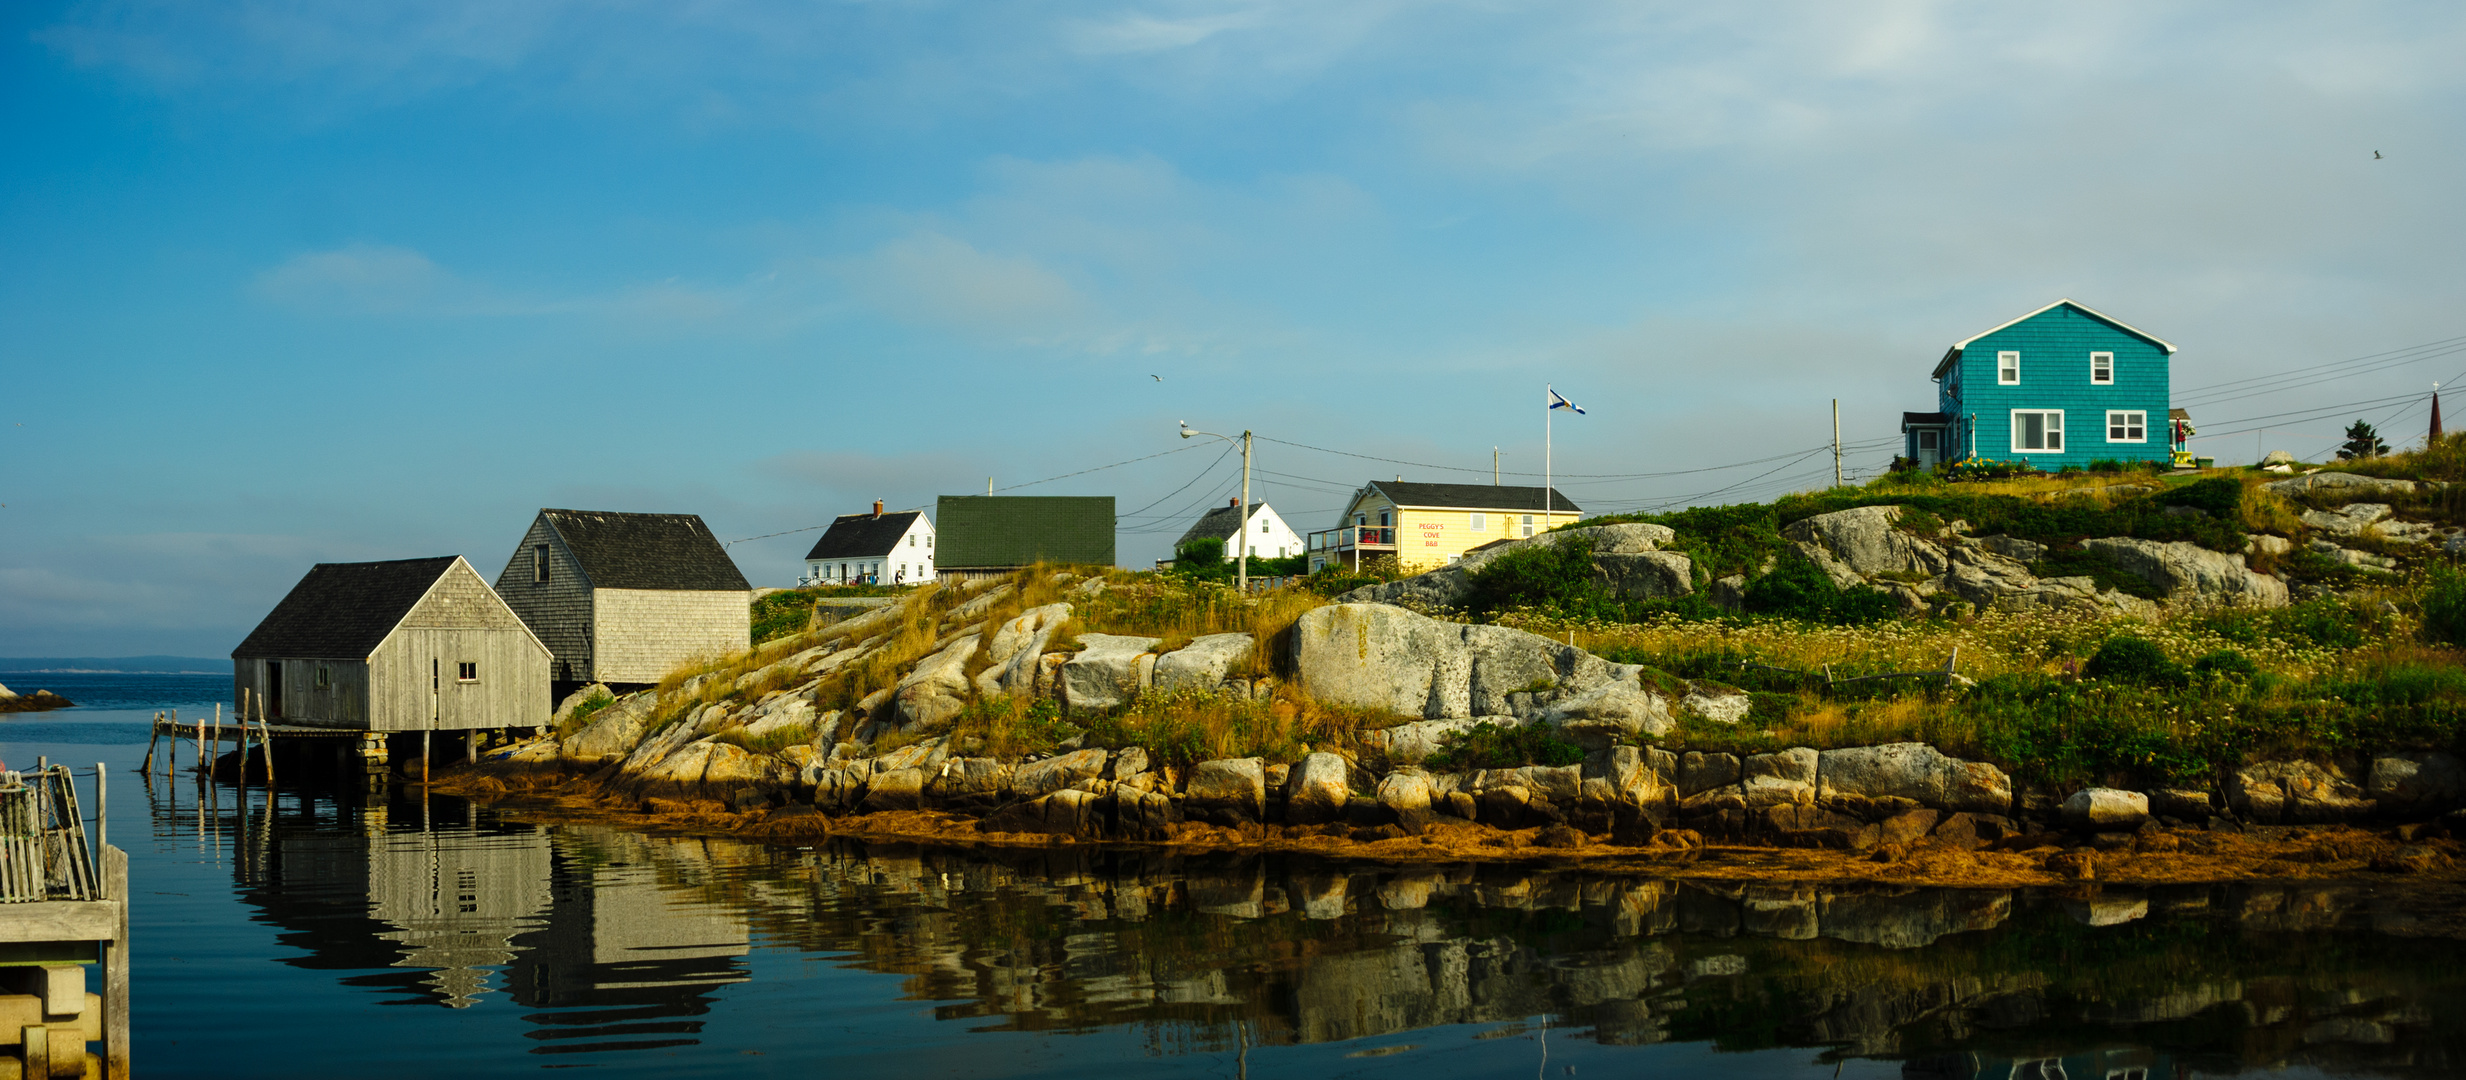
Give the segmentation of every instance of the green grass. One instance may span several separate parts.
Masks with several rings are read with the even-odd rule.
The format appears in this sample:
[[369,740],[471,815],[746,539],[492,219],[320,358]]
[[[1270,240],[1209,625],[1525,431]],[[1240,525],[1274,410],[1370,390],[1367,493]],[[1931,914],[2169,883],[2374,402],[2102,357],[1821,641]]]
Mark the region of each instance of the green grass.
[[1586,753],[1580,746],[1560,736],[1554,728],[1541,724],[1508,728],[1483,721],[1466,732],[1442,735],[1438,749],[1428,758],[1427,765],[1440,769],[1514,768],[1529,765],[1564,766],[1582,763]]

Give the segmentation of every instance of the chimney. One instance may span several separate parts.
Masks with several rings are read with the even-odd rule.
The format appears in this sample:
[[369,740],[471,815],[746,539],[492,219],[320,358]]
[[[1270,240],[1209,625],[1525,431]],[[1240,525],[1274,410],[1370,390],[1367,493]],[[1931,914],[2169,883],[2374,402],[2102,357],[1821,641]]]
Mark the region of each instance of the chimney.
[[1227,505],[1231,508],[1240,509],[1240,500],[1238,496],[1230,497]]
[[884,510],[884,504],[882,500],[876,500],[873,505],[873,517],[878,519],[883,516]]

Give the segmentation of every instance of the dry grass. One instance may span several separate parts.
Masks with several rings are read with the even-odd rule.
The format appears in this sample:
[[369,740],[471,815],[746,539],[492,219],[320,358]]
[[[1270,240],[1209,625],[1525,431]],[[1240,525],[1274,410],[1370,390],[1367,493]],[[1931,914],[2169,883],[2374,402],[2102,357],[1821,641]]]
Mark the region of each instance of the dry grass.
[[1220,758],[1259,757],[1271,763],[1290,763],[1315,750],[1352,747],[1360,733],[1415,719],[1315,702],[1289,687],[1280,687],[1263,699],[1247,699],[1228,694],[1187,689],[1145,692],[1120,712],[1089,721],[1089,744],[1113,747],[1138,745],[1162,762],[1183,765]]

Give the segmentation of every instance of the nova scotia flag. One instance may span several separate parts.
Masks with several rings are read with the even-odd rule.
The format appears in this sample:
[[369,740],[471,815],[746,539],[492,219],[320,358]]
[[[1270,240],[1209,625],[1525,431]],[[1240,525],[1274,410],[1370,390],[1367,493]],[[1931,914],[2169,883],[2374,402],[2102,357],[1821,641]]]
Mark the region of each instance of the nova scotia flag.
[[1585,410],[1557,393],[1552,388],[1548,393],[1548,410],[1555,410],[1565,409],[1578,414],[1585,414]]

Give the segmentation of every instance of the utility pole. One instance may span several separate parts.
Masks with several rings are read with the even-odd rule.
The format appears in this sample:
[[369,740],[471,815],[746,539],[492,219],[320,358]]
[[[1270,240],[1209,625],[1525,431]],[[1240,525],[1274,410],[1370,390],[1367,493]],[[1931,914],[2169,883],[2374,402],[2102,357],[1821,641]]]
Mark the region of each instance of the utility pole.
[[1493,452],[1493,458],[1494,486],[1499,486],[1500,482],[1500,456],[1498,447],[1494,445]]
[[1832,400],[1832,420],[1833,434],[1832,439],[1834,482],[1835,489],[1843,485],[1840,435],[1840,424],[1838,402],[1837,398]]
[[[1252,451],[1252,431],[1246,430],[1238,437],[1243,459],[1240,501],[1237,510],[1237,587],[1243,595],[1247,596],[1247,557],[1251,544],[1249,540],[1251,449]],[[1232,437],[1190,429],[1185,422],[1180,422],[1180,438],[1187,439],[1198,435],[1234,441]]]

